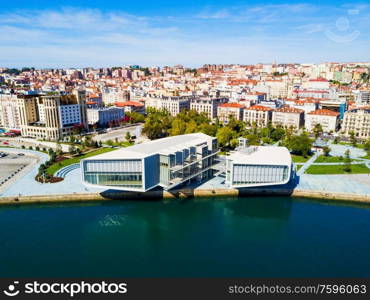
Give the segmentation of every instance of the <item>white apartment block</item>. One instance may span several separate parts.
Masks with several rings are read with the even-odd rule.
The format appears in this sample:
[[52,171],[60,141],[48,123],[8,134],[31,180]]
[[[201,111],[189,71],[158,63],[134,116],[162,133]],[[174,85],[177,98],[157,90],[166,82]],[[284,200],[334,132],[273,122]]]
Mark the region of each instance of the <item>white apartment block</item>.
[[199,113],[205,113],[209,119],[213,120],[216,119],[217,115],[217,107],[221,104],[226,103],[228,100],[225,98],[213,98],[215,99],[209,98],[198,98],[194,99],[190,99],[190,109],[193,110],[197,111]]
[[304,111],[300,109],[293,108],[286,106],[284,106],[273,111],[272,116],[272,124],[275,126],[279,125],[284,127],[291,128],[295,128],[297,129],[303,126],[304,122]]
[[190,102],[189,98],[185,97],[165,97],[161,98],[149,97],[145,99],[145,107],[148,108],[153,108],[161,110],[166,110],[173,116],[175,116],[181,112],[181,111],[190,109]]
[[352,131],[355,135],[355,136],[362,139],[366,139],[370,138],[370,107],[366,107],[362,108],[358,108],[345,112],[342,127],[342,132],[348,137]]
[[258,105],[254,105],[244,110],[244,120],[248,126],[253,126],[251,125],[255,124],[259,127],[264,127],[268,125],[272,118],[272,113],[273,109],[269,107]]
[[15,95],[7,95],[9,94],[3,95],[4,94],[0,95],[0,126],[6,129],[11,130],[19,130],[20,128],[20,118],[19,111],[17,105],[17,96]]
[[232,117],[237,120],[243,120],[244,108],[244,106],[240,104],[236,103],[226,103],[219,105],[217,109],[217,113],[218,119],[222,122],[226,124],[229,123],[230,117]]
[[334,132],[338,129],[339,121],[339,114],[340,113],[325,109],[318,109],[320,110],[313,111],[305,115],[305,126],[307,130],[312,131],[318,123],[319,124],[320,124],[324,132]]

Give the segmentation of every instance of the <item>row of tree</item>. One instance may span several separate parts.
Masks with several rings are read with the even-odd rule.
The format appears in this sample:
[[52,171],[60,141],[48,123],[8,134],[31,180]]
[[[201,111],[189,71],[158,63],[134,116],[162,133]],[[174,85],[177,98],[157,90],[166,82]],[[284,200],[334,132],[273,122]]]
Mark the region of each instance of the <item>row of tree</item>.
[[294,130],[280,127],[275,127],[270,124],[266,127],[260,128],[255,124],[247,128],[245,123],[234,118],[230,117],[228,124],[223,124],[217,119],[213,122],[203,113],[199,113],[193,110],[187,111],[183,111],[174,117],[170,115],[168,111],[164,110],[149,109],[148,114],[143,127],[143,133],[147,135],[149,139],[157,139],[162,137],[201,132],[211,136],[217,137],[219,145],[223,151],[234,149],[237,146],[238,138],[243,137],[247,138],[250,145],[273,144],[279,142],[290,149],[294,154],[306,156],[310,154],[312,142],[307,132],[300,135],[294,135]]

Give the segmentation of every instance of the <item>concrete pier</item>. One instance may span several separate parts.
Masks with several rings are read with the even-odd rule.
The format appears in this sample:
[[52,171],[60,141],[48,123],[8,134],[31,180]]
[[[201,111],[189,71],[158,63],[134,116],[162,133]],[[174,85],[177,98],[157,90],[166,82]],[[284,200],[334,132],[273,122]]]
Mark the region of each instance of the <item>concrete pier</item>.
[[296,189],[292,190],[288,189],[276,189],[272,188],[268,189],[246,189],[242,190],[232,189],[188,189],[185,188],[168,191],[157,190],[143,193],[137,192],[111,191],[106,191],[99,193],[82,193],[64,194],[44,195],[14,196],[0,197],[0,205],[3,204],[7,205],[12,204],[20,205],[20,204],[43,203],[81,202],[98,201],[137,200],[156,200],[165,199],[210,197],[227,196],[236,197],[241,196],[245,197],[252,196],[282,196],[301,197],[346,202],[353,202],[366,204],[370,204],[370,195],[364,195],[351,193],[335,192],[329,192],[305,190]]

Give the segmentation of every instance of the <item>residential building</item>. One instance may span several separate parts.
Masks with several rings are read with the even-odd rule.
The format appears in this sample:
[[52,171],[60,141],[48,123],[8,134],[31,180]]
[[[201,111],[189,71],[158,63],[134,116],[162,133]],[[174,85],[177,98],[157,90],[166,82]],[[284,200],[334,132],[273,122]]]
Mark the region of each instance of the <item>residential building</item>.
[[225,103],[220,105],[219,105],[217,109],[217,113],[218,119],[222,122],[226,124],[229,123],[230,117],[232,117],[235,119],[240,121],[243,120],[244,108],[244,106],[240,104],[236,103]]
[[356,105],[361,106],[370,106],[370,92],[369,90],[365,90],[363,91],[359,91],[356,93],[356,97],[355,102],[356,100]]
[[339,112],[335,112],[330,110],[324,109],[319,109],[306,114],[305,119],[305,128],[310,131],[314,129],[317,124],[320,124],[324,132],[334,132],[338,129],[339,123]]
[[370,138],[370,106],[365,106],[367,107],[358,108],[345,112],[342,127],[342,131],[347,137],[353,132],[355,136],[361,139],[366,139]]
[[272,113],[273,109],[269,107],[258,105],[254,105],[244,110],[244,120],[248,126],[251,126],[255,124],[257,126],[262,127],[266,127],[268,124],[272,119]]
[[189,97],[163,97],[159,98],[153,97],[147,97],[149,98],[145,98],[145,107],[149,109],[149,107],[161,110],[166,110],[173,116],[175,116],[179,113],[184,110],[189,110],[190,108],[190,101]]
[[276,126],[280,125],[281,126],[289,128],[294,128],[298,129],[304,125],[304,110],[293,108],[286,106],[282,107],[274,110],[272,114],[272,124]]
[[116,102],[115,105],[117,107],[123,108],[125,113],[129,113],[134,112],[142,114],[146,113],[145,112],[145,106],[143,103],[134,101],[127,101],[123,102]]
[[95,156],[81,161],[81,168],[83,175],[83,184],[102,188],[144,192],[159,186],[167,190],[192,180],[201,181],[213,175],[213,167],[216,163],[215,158],[218,152],[217,139],[201,133],[196,133],[184,135],[174,136],[139,144],[107,153]]
[[227,102],[229,100],[226,98],[205,98],[199,97],[201,98],[195,98],[190,100],[190,109],[193,110],[197,111],[199,113],[205,113],[208,118],[212,120],[216,119],[217,115],[217,107],[222,104]]
[[[1,94],[0,97],[0,127],[2,127],[8,130],[20,130],[20,119],[19,110],[17,106],[17,95],[11,94]],[[32,111],[31,109],[27,117],[32,118]]]

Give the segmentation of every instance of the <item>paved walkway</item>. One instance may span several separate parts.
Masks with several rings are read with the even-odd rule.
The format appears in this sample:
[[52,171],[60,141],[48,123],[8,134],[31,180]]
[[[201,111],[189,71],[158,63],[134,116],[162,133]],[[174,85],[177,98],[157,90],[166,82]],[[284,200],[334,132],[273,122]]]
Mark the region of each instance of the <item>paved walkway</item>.
[[320,154],[319,152],[315,152],[313,156],[306,162],[303,165],[297,172],[298,177],[299,176],[303,175],[306,170],[310,167]]

